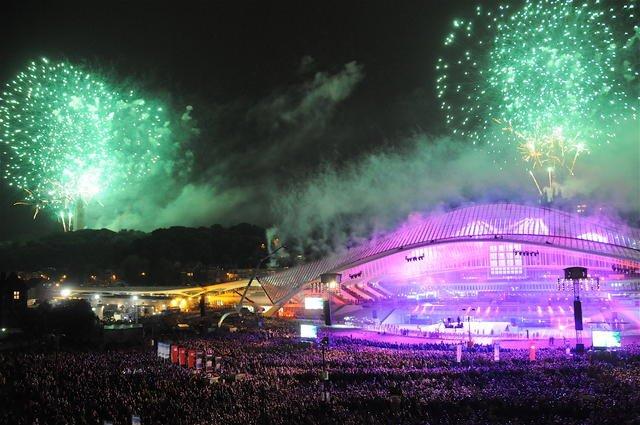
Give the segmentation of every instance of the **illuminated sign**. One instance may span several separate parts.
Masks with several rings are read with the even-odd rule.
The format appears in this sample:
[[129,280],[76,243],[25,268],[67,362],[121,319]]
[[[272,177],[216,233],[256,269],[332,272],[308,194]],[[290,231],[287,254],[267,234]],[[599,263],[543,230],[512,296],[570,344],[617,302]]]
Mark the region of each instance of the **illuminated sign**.
[[304,324],[300,324],[300,337],[302,338],[306,338],[313,339],[317,338],[317,327],[313,325]]
[[322,310],[323,308],[323,299],[319,297],[305,297],[304,301],[304,305],[306,310]]
[[592,333],[592,345],[595,347],[604,348],[621,347],[621,332],[617,331],[595,331],[595,329]]

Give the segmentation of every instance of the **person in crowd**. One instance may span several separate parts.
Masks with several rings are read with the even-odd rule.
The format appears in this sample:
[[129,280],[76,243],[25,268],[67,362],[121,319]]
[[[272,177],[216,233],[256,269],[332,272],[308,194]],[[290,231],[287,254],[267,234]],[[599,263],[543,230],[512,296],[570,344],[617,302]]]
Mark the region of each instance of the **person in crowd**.
[[[445,342],[409,344],[331,336],[323,366],[322,346],[316,342],[301,341],[287,328],[267,331],[247,332],[204,338],[191,337],[176,341],[187,348],[213,352],[221,359],[220,380],[213,382],[205,373],[176,365],[160,358],[150,349],[91,352],[16,352],[0,354],[0,424],[103,424],[105,420],[118,424],[130,424],[132,415],[140,416],[142,424],[338,424],[343,425],[370,424],[636,424],[640,415],[640,346],[630,346],[612,355],[567,356],[561,348],[540,348],[535,361],[530,363],[528,350],[502,349],[499,362],[493,362],[493,346],[476,345],[465,349],[460,363],[456,363],[456,346]],[[231,378],[238,373],[246,374],[246,379],[236,380]],[[328,372],[328,383],[321,372],[324,366]]]

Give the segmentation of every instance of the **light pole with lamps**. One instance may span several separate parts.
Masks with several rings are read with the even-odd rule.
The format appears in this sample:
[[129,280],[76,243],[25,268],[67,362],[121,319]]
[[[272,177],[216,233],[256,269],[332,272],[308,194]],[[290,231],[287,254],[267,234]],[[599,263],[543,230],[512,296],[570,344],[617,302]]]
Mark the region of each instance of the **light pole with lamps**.
[[322,351],[322,373],[320,385],[321,397],[322,402],[329,402],[330,400],[329,378],[329,374],[327,369],[325,353],[326,348],[329,344],[329,340],[328,336],[324,336],[321,340],[320,343]]
[[323,291],[326,295],[326,299],[323,306],[324,314],[324,319],[325,325],[330,326],[332,325],[331,308],[331,294],[335,293],[340,291],[341,277],[341,273],[324,273],[319,276],[321,284],[323,285]]
[[558,278],[558,291],[565,290],[572,290],[574,297],[574,324],[576,340],[576,352],[580,354],[584,352],[584,344],[582,339],[583,325],[582,302],[580,296],[581,290],[590,291],[596,291],[600,290],[600,281],[598,277],[590,277],[588,273],[588,269],[583,267],[570,267],[564,269],[564,279]]
[[471,308],[469,309],[463,308],[462,310],[463,312],[467,312],[468,330],[468,335],[470,345],[472,341],[471,335],[470,320],[470,316],[471,312],[475,312],[476,310],[475,308]]

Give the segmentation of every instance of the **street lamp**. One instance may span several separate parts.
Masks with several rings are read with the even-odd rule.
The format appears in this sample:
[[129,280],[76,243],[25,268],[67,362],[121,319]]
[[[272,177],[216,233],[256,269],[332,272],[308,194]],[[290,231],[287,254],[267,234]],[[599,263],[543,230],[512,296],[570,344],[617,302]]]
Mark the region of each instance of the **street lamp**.
[[324,336],[321,340],[320,343],[322,350],[322,378],[320,386],[321,386],[321,401],[328,402],[330,398],[330,393],[328,385],[329,375],[327,370],[326,363],[325,350],[329,343],[329,339],[328,336]]
[[463,308],[462,311],[464,311],[468,312],[467,318],[468,322],[468,333],[469,343],[473,342],[472,341],[471,336],[470,319],[470,316],[471,312],[475,312],[476,310],[475,308],[471,308],[469,309]]
[[600,281],[598,277],[593,278],[589,277],[587,268],[581,267],[570,267],[564,269],[564,279],[558,279],[558,291],[565,290],[572,290],[574,297],[574,324],[576,340],[576,353],[584,353],[584,344],[582,338],[583,325],[582,304],[580,296],[581,290],[588,291],[598,291],[600,288]]
[[327,291],[332,292],[336,292],[339,290],[339,286],[341,282],[341,273],[324,273],[320,275],[320,280],[322,284],[326,287]]
[[328,380],[328,375],[326,367],[325,349],[329,342],[329,340],[327,336],[326,336],[322,338],[320,343],[322,348],[322,360],[323,364],[322,368],[323,372],[323,380]]
[[331,294],[340,291],[341,275],[340,273],[324,273],[319,276],[320,277],[320,281],[323,287],[323,291],[326,295],[326,299],[324,302],[324,313],[325,325],[330,326],[332,325],[331,310]]

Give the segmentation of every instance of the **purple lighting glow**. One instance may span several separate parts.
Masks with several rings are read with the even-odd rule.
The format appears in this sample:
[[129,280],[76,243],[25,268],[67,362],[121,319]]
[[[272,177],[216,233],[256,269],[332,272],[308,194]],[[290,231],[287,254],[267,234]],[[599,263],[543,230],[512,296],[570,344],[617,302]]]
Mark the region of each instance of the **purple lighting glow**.
[[[630,279],[635,270],[640,270],[640,231],[623,225],[602,224],[584,217],[545,208],[507,204],[467,206],[447,213],[418,217],[414,216],[396,230],[318,261],[295,267],[263,278],[265,288],[280,306],[313,283],[321,273],[333,272],[343,274],[342,291],[333,299],[337,305],[375,305],[384,310],[386,301],[393,301],[397,314],[384,319],[385,323],[422,323],[431,329],[444,319],[463,315],[476,321],[476,332],[510,333],[504,329],[520,329],[524,326],[553,329],[557,333],[562,325],[571,330],[573,314],[566,296],[558,292],[558,278],[562,277],[564,267],[586,267],[591,277],[600,279],[598,290],[585,291],[585,321],[609,321],[616,317],[634,326],[640,319],[637,307],[633,313],[633,297],[627,296],[640,290],[637,280]],[[471,316],[461,312],[470,311],[471,305],[476,309]],[[432,303],[428,308],[423,304],[425,300]]]

